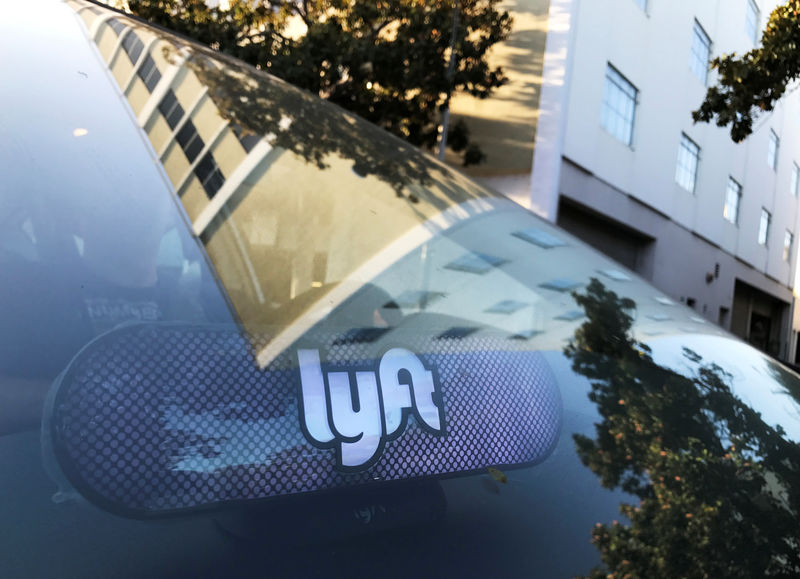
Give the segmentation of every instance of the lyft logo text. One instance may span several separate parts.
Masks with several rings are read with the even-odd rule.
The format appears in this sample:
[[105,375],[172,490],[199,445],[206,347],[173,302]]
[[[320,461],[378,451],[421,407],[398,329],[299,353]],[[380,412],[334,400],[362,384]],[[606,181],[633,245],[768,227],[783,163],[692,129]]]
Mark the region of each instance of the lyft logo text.
[[346,470],[364,470],[379,459],[386,441],[400,436],[405,429],[409,413],[413,415],[421,428],[434,435],[444,435],[444,408],[438,384],[432,371],[426,368],[418,357],[407,349],[393,348],[382,356],[377,371],[364,370],[323,372],[318,350],[297,350],[302,390],[300,417],[304,432],[314,446],[336,449],[337,467]]

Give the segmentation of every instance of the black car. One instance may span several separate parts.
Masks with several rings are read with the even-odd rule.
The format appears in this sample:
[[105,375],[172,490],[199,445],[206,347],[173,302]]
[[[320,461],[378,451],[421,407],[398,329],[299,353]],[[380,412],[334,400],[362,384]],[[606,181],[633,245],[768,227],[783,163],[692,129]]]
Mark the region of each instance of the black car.
[[800,405],[800,377],[697,315],[568,234],[367,123],[266,74],[123,14],[82,0],[39,0],[5,6],[2,26],[0,158],[0,577],[190,576],[745,577],[800,575]]

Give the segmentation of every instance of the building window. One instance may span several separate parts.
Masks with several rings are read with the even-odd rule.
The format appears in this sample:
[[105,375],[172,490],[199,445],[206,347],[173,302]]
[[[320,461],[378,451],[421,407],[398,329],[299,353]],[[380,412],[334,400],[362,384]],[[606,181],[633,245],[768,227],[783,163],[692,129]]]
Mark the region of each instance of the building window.
[[148,53],[144,58],[142,65],[137,72],[138,76],[142,79],[149,92],[152,92],[159,81],[161,77],[161,75],[154,61]]
[[793,233],[786,229],[784,240],[783,254],[782,256],[784,261],[789,261],[791,256],[793,241]]
[[107,21],[108,25],[112,28],[118,37],[125,29],[126,25],[114,18],[112,18]]
[[688,191],[694,192],[695,188],[697,170],[699,158],[699,146],[683,133],[681,140],[676,168],[675,179],[679,185]]
[[697,20],[695,19],[690,61],[690,67],[697,77],[705,84],[707,83],[708,69],[708,65],[710,57],[711,45],[711,40]]
[[771,218],[771,213],[762,207],[759,229],[758,236],[758,244],[766,246],[768,242],[769,233]]
[[738,221],[738,215],[740,202],[742,193],[742,189],[740,184],[732,178],[729,177],[723,214],[724,218],[731,223],[736,224]]
[[760,12],[758,7],[754,0],[748,0],[747,5],[746,22],[745,26],[746,32],[753,44],[757,44],[759,31]]
[[176,135],[176,139],[181,146],[189,162],[192,163],[197,157],[204,147],[204,143],[191,120],[187,120],[185,124],[181,128]]
[[610,64],[607,66],[601,123],[604,129],[621,141],[628,145],[632,145],[632,139],[636,104],[638,92],[636,88]]
[[194,172],[206,192],[209,199],[213,198],[222,186],[224,184],[225,178],[210,151],[202,159],[195,168]]
[[159,111],[161,112],[169,126],[174,130],[184,115],[184,111],[172,89],[168,89],[164,97],[158,106]]
[[790,189],[792,195],[797,196],[798,194],[798,188],[800,184],[800,166],[795,162],[793,162],[792,172],[791,176]]
[[144,46],[141,40],[135,32],[132,31],[124,37],[122,44],[123,48],[128,55],[131,63],[135,64],[138,60],[143,50]]
[[778,169],[777,168],[779,145],[779,138],[775,132],[775,131],[771,129],[770,132],[768,148],[768,163],[770,167],[774,170]]
[[261,140],[260,136],[254,133],[245,131],[240,125],[233,123],[231,127],[235,135],[246,152],[249,153],[257,143]]

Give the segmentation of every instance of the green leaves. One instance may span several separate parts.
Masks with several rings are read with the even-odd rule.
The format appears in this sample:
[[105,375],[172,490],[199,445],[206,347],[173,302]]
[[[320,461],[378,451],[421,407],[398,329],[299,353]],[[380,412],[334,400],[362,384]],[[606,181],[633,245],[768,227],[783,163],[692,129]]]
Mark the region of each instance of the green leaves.
[[731,139],[739,143],[752,133],[754,120],[763,112],[771,111],[777,102],[785,93],[788,85],[800,76],[800,16],[800,0],[789,0],[773,10],[762,37],[762,45],[741,56],[734,54],[721,56],[713,60],[711,66],[719,72],[718,85],[708,89],[705,99],[699,108],[692,113],[694,122],[709,122],[713,120],[719,127],[730,126]]
[[573,295],[588,317],[565,350],[574,370],[591,380],[590,400],[596,404],[602,421],[595,426],[595,438],[583,435],[573,436],[578,456],[607,489],[621,488],[637,502],[619,505],[628,523],[598,524],[591,530],[592,542],[600,551],[604,567],[593,570],[591,577],[795,577],[800,571],[800,532],[796,526],[800,508],[800,448],[762,420],[759,414],[737,397],[729,386],[731,376],[693,351],[684,348],[684,358],[694,371],[680,374],[655,363],[647,347],[631,337],[633,303],[606,289],[598,280],[593,278],[583,294]]

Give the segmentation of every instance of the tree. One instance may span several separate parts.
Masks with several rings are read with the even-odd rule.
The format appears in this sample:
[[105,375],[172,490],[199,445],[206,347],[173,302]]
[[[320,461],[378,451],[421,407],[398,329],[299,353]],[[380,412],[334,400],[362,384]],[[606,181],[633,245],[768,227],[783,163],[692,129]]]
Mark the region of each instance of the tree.
[[[190,37],[240,59],[348,109],[417,146],[432,148],[437,141],[440,113],[450,93],[462,91],[483,99],[507,81],[502,70],[487,63],[489,49],[509,35],[512,17],[498,9],[499,0],[259,0],[231,0],[226,7],[208,7],[203,0],[129,0],[132,13]],[[476,144],[470,142],[467,126],[462,121],[451,128],[448,135],[449,148],[461,153],[465,165],[479,162],[483,156]],[[451,44],[456,47],[456,67],[453,75],[447,74]],[[455,2],[458,6],[458,23],[454,40],[451,36]]]
[[574,370],[591,380],[590,400],[597,405],[601,421],[595,427],[596,437],[573,436],[580,459],[607,488],[622,488],[633,500],[620,505],[620,512],[628,521],[595,525],[591,538],[601,553],[604,568],[595,568],[590,577],[797,577],[800,572],[800,532],[796,523],[800,508],[800,447],[786,437],[782,430],[765,424],[760,415],[735,395],[729,386],[730,378],[721,367],[703,362],[698,354],[684,348],[685,359],[694,372],[677,373],[655,362],[648,347],[632,338],[632,300],[622,299],[594,278],[584,294],[575,294],[576,301],[584,308],[587,318],[565,350]]
[[692,113],[695,122],[708,122],[715,119],[717,125],[721,127],[731,125],[730,134],[735,143],[744,140],[753,130],[753,121],[763,112],[772,111],[777,101],[786,93],[788,86],[800,76],[800,0],[790,0],[773,9],[762,37],[762,45],[739,57],[736,53],[715,58],[710,65],[720,73],[717,85],[710,87],[700,108]]

